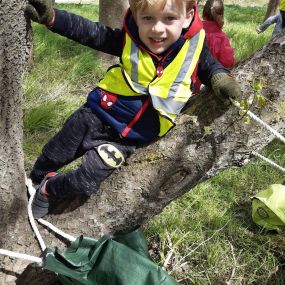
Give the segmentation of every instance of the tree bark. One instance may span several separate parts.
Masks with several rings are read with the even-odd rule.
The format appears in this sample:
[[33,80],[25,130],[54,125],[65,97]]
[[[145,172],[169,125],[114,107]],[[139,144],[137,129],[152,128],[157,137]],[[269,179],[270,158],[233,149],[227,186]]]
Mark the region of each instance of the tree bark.
[[[128,1],[126,0],[115,1],[109,0],[100,0],[99,3],[99,21],[110,27],[114,29],[117,28],[121,28],[122,26],[122,21],[128,6]],[[101,52],[97,52],[98,57],[101,65],[107,67],[111,65],[116,64],[118,60],[118,58]]]
[[[21,0],[4,0],[0,2],[0,189],[1,193],[0,200],[0,219],[1,223],[0,240],[0,248],[17,251],[25,251],[26,242],[31,243],[32,239],[32,235],[26,221],[26,198],[24,180],[24,167],[22,141],[23,141],[22,126],[22,108],[21,110],[22,96],[21,87],[22,83],[22,79],[29,56],[31,44],[31,35],[28,31],[23,11],[25,1]],[[15,261],[10,260],[1,256],[0,259],[0,284],[15,284],[16,277],[15,273],[22,271],[27,262]]]
[[[244,125],[235,107],[223,103],[209,92],[191,99],[191,106],[177,119],[177,125],[167,136],[145,148],[139,149],[129,160],[127,164],[117,171],[102,184],[101,190],[87,201],[78,196],[63,213],[49,215],[47,219],[63,230],[75,236],[82,234],[98,238],[104,233],[112,233],[143,224],[160,212],[169,203],[202,182],[216,175],[228,167],[245,165],[251,157],[251,152],[260,150],[272,140],[273,136],[253,122],[249,125]],[[32,255],[40,255],[38,243],[33,239],[31,230],[26,217],[26,201],[24,185],[24,175],[22,145],[21,81],[30,44],[27,32],[31,28],[26,26],[22,11],[25,1],[5,0],[0,3],[0,64],[1,124],[0,128],[1,204],[1,248],[18,251]],[[241,83],[245,97],[256,92],[252,87],[254,82],[262,82],[263,86],[261,92],[267,99],[267,104],[261,108],[252,107],[253,111],[278,131],[284,134],[285,86],[284,78],[285,74],[284,49],[285,35],[283,34],[246,61],[240,63],[233,72]],[[0,284],[52,284],[56,281],[54,275],[43,272],[38,268],[27,266],[27,262],[17,260],[12,262],[7,258],[1,258]],[[45,229],[39,227],[47,246],[65,246],[63,242]]]
[[269,0],[267,7],[267,10],[263,20],[263,22],[269,17],[276,14],[278,12],[279,8],[279,4],[280,0]]
[[128,6],[128,1],[126,0],[115,1],[109,0],[103,0],[99,1],[99,21],[113,28],[121,28],[122,24],[122,20]]

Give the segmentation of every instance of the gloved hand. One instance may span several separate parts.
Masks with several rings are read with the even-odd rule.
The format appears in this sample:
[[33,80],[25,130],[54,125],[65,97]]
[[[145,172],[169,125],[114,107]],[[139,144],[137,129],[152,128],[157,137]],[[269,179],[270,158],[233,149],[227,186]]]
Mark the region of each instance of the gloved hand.
[[215,95],[225,99],[233,99],[236,101],[240,102],[242,99],[242,94],[241,89],[239,84],[236,80],[231,74],[227,73],[217,73],[212,76],[211,81],[212,90],[214,91]]
[[50,26],[53,24],[54,20],[54,11],[52,7],[52,0],[29,0],[29,4],[26,6],[25,11],[26,15],[32,20],[41,24],[48,25],[46,26]]
[[53,176],[57,175],[57,173],[51,172],[50,174],[49,172],[38,187],[36,187],[36,193],[34,199],[32,203],[32,212],[35,219],[39,219],[46,215],[55,206],[56,202],[55,198],[51,197],[46,191],[46,184],[49,178],[53,177]]

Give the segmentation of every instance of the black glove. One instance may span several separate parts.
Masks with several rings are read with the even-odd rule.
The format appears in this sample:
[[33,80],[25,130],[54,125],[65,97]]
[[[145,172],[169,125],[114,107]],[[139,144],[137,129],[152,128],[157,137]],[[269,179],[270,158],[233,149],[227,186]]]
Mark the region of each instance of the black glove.
[[239,102],[242,100],[242,94],[241,89],[239,84],[236,80],[231,74],[227,73],[217,73],[212,76],[211,80],[211,84],[213,92],[218,96],[225,99],[233,99]]
[[56,173],[49,173],[44,179],[38,187],[36,187],[36,193],[34,199],[32,203],[32,212],[35,219],[39,219],[41,218],[50,212],[52,208],[56,205],[56,199],[50,195],[44,194],[46,193],[45,189],[46,185],[48,179],[56,175]]
[[54,12],[52,6],[52,0],[29,0],[29,4],[26,6],[25,11],[26,15],[32,20],[41,24],[47,25],[48,26],[52,25],[52,24],[54,17]]

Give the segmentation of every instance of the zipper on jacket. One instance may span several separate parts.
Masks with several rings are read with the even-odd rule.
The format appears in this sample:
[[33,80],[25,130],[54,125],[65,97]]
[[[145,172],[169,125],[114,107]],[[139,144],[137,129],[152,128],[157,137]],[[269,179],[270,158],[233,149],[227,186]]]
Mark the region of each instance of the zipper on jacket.
[[166,59],[173,51],[173,49],[171,49],[162,59],[158,60],[158,63],[156,69],[156,75],[158,78],[162,76],[164,71],[164,69],[163,65]]
[[157,66],[156,71],[156,75],[157,77],[161,77],[163,73],[164,69],[162,65],[161,64]]

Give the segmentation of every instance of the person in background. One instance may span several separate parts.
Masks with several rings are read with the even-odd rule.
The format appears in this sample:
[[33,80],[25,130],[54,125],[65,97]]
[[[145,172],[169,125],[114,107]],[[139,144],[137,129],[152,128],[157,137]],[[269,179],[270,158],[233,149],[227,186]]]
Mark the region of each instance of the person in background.
[[[175,124],[175,119],[191,97],[191,78],[195,69],[202,83],[211,87],[216,95],[226,99],[232,98],[239,100],[241,96],[240,86],[228,70],[213,58],[205,42],[205,34],[198,12],[196,1],[190,0],[129,0],[130,7],[126,12],[122,29],[112,29],[98,22],[94,22],[79,16],[52,7],[52,0],[30,0],[25,12],[28,18],[47,26],[47,30],[69,38],[82,44],[120,58],[120,63],[110,67],[105,75],[88,95],[87,102],[70,116],[61,129],[44,147],[33,168],[30,177],[37,190],[32,207],[33,214],[36,219],[43,217],[61,200],[74,195],[90,195],[98,191],[102,181],[123,164],[136,148],[144,146],[164,136]],[[54,173],[80,156],[83,163],[74,169],[65,173]]]
[[277,36],[281,33],[285,26],[285,0],[280,0],[279,7],[280,12],[275,15],[268,17],[261,25],[256,28],[257,33],[259,34],[263,32],[271,25],[275,23],[275,25],[274,29],[272,33],[272,38],[273,38]]
[[[234,66],[235,62],[234,51],[227,36],[225,32],[222,31],[224,24],[224,6],[222,0],[208,0],[205,4],[202,14],[203,22],[203,27],[205,31],[207,44],[213,57],[219,61],[223,66],[230,69]],[[197,77],[194,86],[194,93],[198,92],[201,87],[201,82]]]
[[234,51],[231,45],[227,35],[222,30],[224,26],[224,6],[222,0],[208,0],[205,4],[202,14],[203,22],[203,27],[205,31],[207,43],[212,55],[224,66],[228,68],[232,68],[235,63]]

